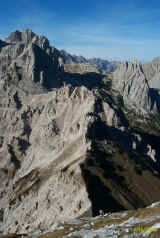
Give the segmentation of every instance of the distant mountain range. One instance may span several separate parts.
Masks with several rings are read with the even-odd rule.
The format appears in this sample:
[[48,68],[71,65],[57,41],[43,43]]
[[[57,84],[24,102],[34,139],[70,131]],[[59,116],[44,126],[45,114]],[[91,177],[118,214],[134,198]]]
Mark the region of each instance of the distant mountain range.
[[86,59],[86,58],[82,56],[78,56],[70,54],[64,50],[61,50],[60,53],[65,63],[69,64],[72,63],[79,63],[77,64],[83,63],[92,64],[97,66],[102,70],[106,70],[110,72],[114,72],[120,65],[121,62],[119,61],[110,61],[99,58],[94,58]]

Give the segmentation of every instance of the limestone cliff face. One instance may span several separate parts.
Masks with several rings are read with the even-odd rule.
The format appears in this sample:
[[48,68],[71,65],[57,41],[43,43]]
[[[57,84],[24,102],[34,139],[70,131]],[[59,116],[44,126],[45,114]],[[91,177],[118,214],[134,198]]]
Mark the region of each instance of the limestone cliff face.
[[160,99],[159,95],[160,87],[160,62],[159,58],[154,59],[152,62],[145,65],[143,65],[138,62],[133,62],[135,63],[128,62],[122,63],[120,67],[115,71],[113,75],[114,75],[113,86],[122,94],[126,104],[134,103],[134,104],[139,106],[148,111],[160,111]]
[[[3,185],[1,183],[1,206],[5,207],[4,222],[4,230],[17,232],[23,230],[33,230],[37,227],[44,229],[52,225],[56,221],[60,221],[79,216],[90,209],[91,205],[84,185],[81,176],[81,172],[78,164],[84,160],[85,153],[90,144],[86,142],[85,136],[90,118],[86,116],[92,109],[94,101],[93,96],[84,87],[74,90],[67,87],[51,92],[47,94],[36,95],[30,99],[26,97],[26,103],[22,102],[23,106],[15,116],[4,117],[6,124],[5,131],[1,135],[2,140],[1,155],[1,173]],[[16,217],[17,225],[13,227],[13,217]],[[67,167],[71,168],[65,172]]]
[[[147,127],[147,123],[143,118],[139,127],[133,128],[125,112],[122,98],[117,91],[110,89],[111,75],[104,75],[99,72],[90,72],[81,74],[77,72],[66,72],[58,50],[50,46],[48,40],[44,37],[35,35],[31,30],[20,32],[16,31],[7,38],[0,50],[0,159],[0,231],[7,233],[31,232],[37,230],[43,230],[52,229],[56,223],[82,216],[96,216],[101,208],[106,212],[137,208],[146,206],[159,199],[160,184],[158,167],[160,150],[159,148],[160,138],[158,133],[148,133],[141,128],[141,123]],[[141,68],[137,71],[141,74]]]
[[22,33],[17,31],[12,33],[6,40],[4,47],[1,48],[0,55],[0,78],[4,85],[5,81],[13,83],[17,83],[18,87],[25,91],[30,93],[43,92],[45,88],[57,87],[58,83],[56,79],[56,74],[59,70],[60,65],[59,62],[59,53],[56,48],[50,47],[49,42],[44,36],[38,36],[34,34],[31,30],[24,30]]

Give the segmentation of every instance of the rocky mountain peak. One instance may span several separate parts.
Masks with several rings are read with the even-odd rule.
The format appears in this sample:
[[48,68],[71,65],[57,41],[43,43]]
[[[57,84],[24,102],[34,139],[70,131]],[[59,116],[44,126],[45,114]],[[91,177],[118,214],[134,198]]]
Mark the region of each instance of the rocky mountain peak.
[[33,31],[29,29],[24,29],[26,30],[23,30],[21,34],[22,38],[22,41],[27,43],[31,42],[34,37],[35,37],[35,33],[31,32]]
[[14,43],[22,41],[22,35],[20,31],[17,30],[13,32],[4,40],[9,43]]
[[21,32],[17,30],[11,33],[5,40],[6,42],[11,43],[16,43],[21,42],[28,43],[32,40],[35,35],[32,31],[33,30],[27,29],[26,29]]
[[142,70],[142,66],[141,62],[137,61],[132,62],[128,61],[123,61],[125,62],[122,62],[117,70],[120,69],[118,70],[125,71],[132,71],[132,72],[136,70],[140,70],[141,71]]
[[[49,42],[47,38],[41,35],[37,35],[31,30],[27,29],[21,32],[19,31],[12,32],[8,38],[6,38],[5,42],[0,44],[6,47],[1,47],[0,58],[0,77],[4,79],[9,78],[14,78],[19,86],[24,89],[30,93],[36,90],[41,91],[47,88],[55,87],[58,85],[58,81],[56,79],[56,75],[60,68],[59,59],[60,55],[59,51],[55,48],[50,46]],[[36,88],[32,85],[36,83]]]
[[33,31],[29,29],[26,29],[21,32],[16,30],[16,31],[11,33],[5,40],[7,43],[21,43],[28,44],[32,42],[33,43],[37,45],[41,48],[45,50],[50,46],[49,43],[48,39],[42,35],[36,35]]
[[39,46],[42,50],[46,50],[49,49],[50,46],[49,41],[47,38],[42,35],[35,35],[35,36],[32,40],[33,43]]

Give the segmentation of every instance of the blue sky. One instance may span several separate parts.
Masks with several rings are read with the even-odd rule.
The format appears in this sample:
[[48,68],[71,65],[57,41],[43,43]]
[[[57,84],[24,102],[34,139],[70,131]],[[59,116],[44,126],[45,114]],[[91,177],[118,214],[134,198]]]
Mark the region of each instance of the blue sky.
[[9,0],[1,1],[0,16],[0,39],[6,37],[11,31],[18,30],[22,30],[28,28],[32,29],[35,33],[45,35],[50,41],[50,43],[60,49],[64,49],[71,53],[88,57],[99,57],[111,60],[131,60],[138,59],[144,62],[150,61],[155,57],[160,56],[160,1],[156,0],[83,0],[79,1],[73,0],[20,0],[13,1]]

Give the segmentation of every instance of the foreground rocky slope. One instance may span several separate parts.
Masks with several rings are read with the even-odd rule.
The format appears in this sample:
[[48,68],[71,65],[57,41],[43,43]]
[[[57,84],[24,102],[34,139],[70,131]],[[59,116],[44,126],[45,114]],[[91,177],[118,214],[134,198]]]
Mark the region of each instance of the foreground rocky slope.
[[69,222],[63,222],[59,224],[53,228],[45,232],[38,230],[34,233],[24,234],[15,234],[5,235],[1,238],[15,238],[19,237],[22,238],[26,237],[35,238],[65,238],[70,237],[75,238],[104,238],[109,237],[118,238],[116,237],[125,238],[130,238],[135,237],[139,238],[146,237],[160,237],[160,215],[159,217],[160,209],[160,203],[156,203],[146,208],[142,209],[127,211],[119,213],[108,213],[103,216],[81,218],[68,221]]
[[133,125],[133,117],[127,109],[120,94],[111,88],[112,75],[93,71],[67,71],[62,57],[58,50],[50,46],[48,41],[45,37],[35,35],[30,29],[22,32],[16,31],[10,35],[0,49],[0,88],[1,96],[0,121],[0,176],[1,180],[0,191],[0,230],[3,234],[14,233],[31,233],[40,230],[52,230],[57,223],[70,219],[85,216],[97,216],[102,208],[105,213],[145,207],[159,200],[160,194],[159,166],[160,142],[159,131],[155,127],[144,130],[150,123],[144,118],[137,118],[135,113],[134,120],[139,123]]
[[156,203],[151,205],[151,206],[144,209],[139,209],[136,211],[128,211],[120,213],[110,213],[103,216],[92,218],[79,219],[71,221],[67,223],[61,224],[52,232],[46,234],[40,235],[37,234],[37,237],[74,237],[93,238],[98,237],[96,238],[117,237],[126,237],[130,238],[133,237],[159,237],[160,233],[160,218],[159,214],[160,210],[160,204]]

